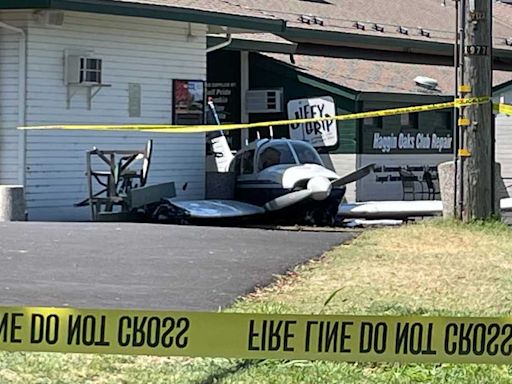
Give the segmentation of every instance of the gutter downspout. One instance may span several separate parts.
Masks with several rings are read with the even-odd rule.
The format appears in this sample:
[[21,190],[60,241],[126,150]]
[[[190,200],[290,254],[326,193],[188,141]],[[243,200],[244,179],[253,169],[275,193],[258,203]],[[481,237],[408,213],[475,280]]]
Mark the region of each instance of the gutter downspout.
[[[18,126],[26,126],[26,96],[27,88],[26,84],[27,60],[27,33],[21,28],[12,26],[3,22],[0,22],[0,28],[4,28],[13,32],[20,34],[19,47],[19,58],[18,81]],[[18,183],[25,187],[26,150],[26,141],[27,139],[25,130],[18,130]]]
[[227,33],[226,37],[227,39],[227,40],[215,46],[210,47],[206,49],[206,53],[208,53],[224,48],[228,46],[232,43],[232,37],[231,33]]

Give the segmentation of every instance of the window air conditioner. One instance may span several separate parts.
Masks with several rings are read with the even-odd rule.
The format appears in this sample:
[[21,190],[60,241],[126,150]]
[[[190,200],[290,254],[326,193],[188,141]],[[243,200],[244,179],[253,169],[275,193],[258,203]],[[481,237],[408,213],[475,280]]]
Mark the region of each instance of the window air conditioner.
[[275,89],[271,90],[251,90],[247,91],[246,97],[247,105],[247,109],[248,113],[277,113],[282,112],[283,100],[283,91],[280,89]]

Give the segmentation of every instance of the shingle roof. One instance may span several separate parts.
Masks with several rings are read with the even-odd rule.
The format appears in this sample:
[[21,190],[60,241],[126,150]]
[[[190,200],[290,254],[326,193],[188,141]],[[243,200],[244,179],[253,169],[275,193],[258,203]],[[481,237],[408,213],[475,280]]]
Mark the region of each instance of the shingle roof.
[[[273,0],[228,0],[233,4],[264,12],[278,18],[286,19],[288,27],[342,32],[428,41],[453,43],[455,26],[455,8],[454,1],[448,0],[436,0],[329,0],[329,4],[300,0],[277,1]],[[494,28],[495,44],[501,48],[506,48],[505,39],[512,37],[512,5],[497,2],[494,6]],[[299,21],[301,15],[317,16],[323,20],[323,26],[313,23],[309,25]],[[430,32],[430,37],[421,36],[417,27],[421,27]],[[354,26],[355,22],[363,23],[367,28],[363,31]],[[384,28],[383,32],[374,31],[372,27],[376,23]],[[399,25],[409,30],[409,35],[398,32]]]
[[[318,56],[294,55],[295,64],[291,64],[289,56],[285,55],[265,53],[264,55],[273,59],[284,65],[291,66],[297,70],[327,81],[358,91],[367,92],[412,94],[424,94],[453,95],[454,81],[454,69],[449,67],[430,65],[384,62],[378,62],[367,60],[322,57]],[[424,76],[436,79],[439,85],[437,91],[430,91],[416,85],[414,79],[418,76]],[[494,86],[512,80],[512,72],[494,71]]]
[[[111,0],[116,2],[135,3],[179,7],[224,14],[245,16],[273,20],[286,20],[288,28],[306,31],[310,30],[339,32],[413,40],[450,43],[454,42],[455,6],[453,0],[329,0],[322,2],[307,0],[202,0]],[[512,5],[496,2],[493,10],[495,46],[504,49],[512,49],[505,44],[505,40],[512,37]],[[299,20],[304,15],[313,17],[310,25]],[[418,27],[430,32],[430,37],[422,36]],[[365,24],[365,30],[358,29],[354,26],[355,22]],[[375,23],[385,29],[380,32],[372,29]],[[408,30],[408,34],[397,32],[400,26]],[[314,17],[320,22],[324,25],[315,24]]]
[[280,19],[252,7],[247,7],[235,1],[221,0],[211,0],[207,1],[201,0],[112,0],[117,2],[136,3],[150,5],[169,6],[189,9],[228,14],[233,15],[248,16],[269,19]]

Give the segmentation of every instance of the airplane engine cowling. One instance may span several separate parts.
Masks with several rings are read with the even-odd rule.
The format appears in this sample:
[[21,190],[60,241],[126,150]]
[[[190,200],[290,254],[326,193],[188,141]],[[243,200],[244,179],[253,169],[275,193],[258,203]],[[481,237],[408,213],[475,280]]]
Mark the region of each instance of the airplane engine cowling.
[[318,176],[312,178],[308,181],[307,188],[311,193],[310,197],[315,200],[319,201],[327,199],[331,193],[332,187],[330,180],[324,177]]

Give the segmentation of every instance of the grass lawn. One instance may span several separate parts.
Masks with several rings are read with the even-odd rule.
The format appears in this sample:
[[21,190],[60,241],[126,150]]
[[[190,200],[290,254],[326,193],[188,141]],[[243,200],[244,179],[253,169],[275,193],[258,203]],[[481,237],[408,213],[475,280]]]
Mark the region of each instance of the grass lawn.
[[[350,244],[342,246],[280,278],[270,287],[259,290],[236,304],[230,311],[286,313],[369,314],[407,315],[411,314],[492,316],[509,315],[512,301],[512,230],[498,223],[465,226],[435,221],[395,228],[367,231]],[[194,359],[91,355],[69,355],[42,353],[0,353],[0,383],[195,383],[200,384],[227,383],[405,383],[414,382],[437,383],[512,383],[512,366],[472,365],[353,364],[328,362],[286,361],[244,361],[221,359]],[[340,290],[325,308],[323,303],[335,290]]]

